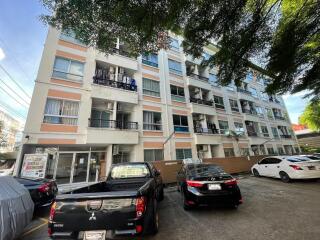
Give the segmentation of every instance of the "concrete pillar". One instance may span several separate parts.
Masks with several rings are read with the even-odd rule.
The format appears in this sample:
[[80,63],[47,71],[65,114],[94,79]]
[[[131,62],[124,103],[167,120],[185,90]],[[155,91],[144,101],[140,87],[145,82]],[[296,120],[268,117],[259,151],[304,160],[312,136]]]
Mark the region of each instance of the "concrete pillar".
[[113,157],[112,153],[112,149],[113,145],[111,144],[107,146],[106,151],[106,159],[105,157],[106,163],[106,175],[107,177],[112,163],[112,157]]

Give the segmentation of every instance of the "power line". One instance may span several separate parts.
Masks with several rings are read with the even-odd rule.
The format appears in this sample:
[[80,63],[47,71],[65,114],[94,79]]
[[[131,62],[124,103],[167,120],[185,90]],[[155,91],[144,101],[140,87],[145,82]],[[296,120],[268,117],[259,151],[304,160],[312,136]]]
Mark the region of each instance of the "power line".
[[0,89],[4,92],[10,97],[17,102],[17,103],[26,108],[28,108],[28,106],[26,106],[18,100],[13,96],[10,94],[0,85]]
[[29,103],[23,98],[13,89],[10,87],[11,86],[7,84],[4,80],[0,78],[0,81],[9,89],[15,94],[24,102],[28,105],[31,104]]
[[9,77],[19,88],[30,100],[31,98],[29,95],[17,81],[15,80],[14,79],[2,65],[0,63],[0,67]]
[[12,114],[13,112],[15,116],[20,118],[24,120],[27,118],[20,113],[16,111],[6,104],[2,102],[0,102],[0,107],[1,107],[7,111]]

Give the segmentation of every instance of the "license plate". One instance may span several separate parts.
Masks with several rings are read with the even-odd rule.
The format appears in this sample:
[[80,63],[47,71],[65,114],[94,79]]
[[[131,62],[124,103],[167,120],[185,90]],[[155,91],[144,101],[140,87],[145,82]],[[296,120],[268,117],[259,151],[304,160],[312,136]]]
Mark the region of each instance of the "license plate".
[[208,190],[221,190],[221,185],[219,184],[208,184]]
[[105,240],[106,238],[106,231],[104,230],[102,231],[87,231],[84,233],[84,237],[83,240]]

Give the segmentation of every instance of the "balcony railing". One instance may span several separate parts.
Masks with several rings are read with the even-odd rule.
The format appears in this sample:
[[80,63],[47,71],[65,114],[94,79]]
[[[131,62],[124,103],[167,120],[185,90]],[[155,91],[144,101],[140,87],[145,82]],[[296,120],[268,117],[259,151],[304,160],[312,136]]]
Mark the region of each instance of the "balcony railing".
[[240,89],[238,86],[237,91],[251,96],[252,95],[251,92],[245,89],[241,88]]
[[276,116],[275,114],[274,118],[277,120],[280,120],[285,121],[286,119],[287,118],[280,116]]
[[94,119],[89,119],[89,125],[90,127],[101,128],[108,128],[126,130],[137,130],[138,128],[138,123],[136,122],[126,122],[114,120],[108,120],[96,118]]
[[161,131],[162,129],[162,124],[148,123],[143,123],[143,130],[157,131]]
[[131,81],[131,83],[126,83],[118,81],[110,80],[106,78],[94,76],[93,79],[93,83],[95,84],[112,87],[126,90],[133,91],[137,91],[137,87],[135,81]]
[[195,79],[200,80],[207,82],[209,81],[209,78],[202,76],[192,73],[187,73],[187,76],[191,77]]
[[190,97],[190,101],[191,103],[195,103],[204,105],[213,106],[214,108],[214,104],[215,105],[213,101],[207,100],[205,100],[197,98]]
[[287,139],[291,139],[293,137],[291,135],[287,134],[283,135],[280,135],[281,138]]
[[224,104],[219,103],[215,103],[215,107],[218,109],[223,109],[224,111],[225,107]]
[[154,62],[144,59],[142,59],[142,63],[146,65],[147,65],[158,68],[158,63]]
[[132,58],[134,57],[128,52],[122,49],[114,48],[113,51],[113,53],[127,57]]
[[194,130],[195,133],[208,134],[220,134],[220,130],[218,129],[213,128],[209,128],[195,127]]

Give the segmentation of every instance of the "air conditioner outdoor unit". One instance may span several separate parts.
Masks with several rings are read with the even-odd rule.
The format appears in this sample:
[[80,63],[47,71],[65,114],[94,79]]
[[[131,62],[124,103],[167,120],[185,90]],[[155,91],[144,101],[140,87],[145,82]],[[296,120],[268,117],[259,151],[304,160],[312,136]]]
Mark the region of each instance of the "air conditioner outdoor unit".
[[206,145],[200,145],[199,150],[203,152],[207,152],[208,150],[208,146]]
[[113,155],[118,155],[119,153],[119,145],[113,145],[113,153],[112,151]]

